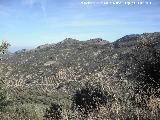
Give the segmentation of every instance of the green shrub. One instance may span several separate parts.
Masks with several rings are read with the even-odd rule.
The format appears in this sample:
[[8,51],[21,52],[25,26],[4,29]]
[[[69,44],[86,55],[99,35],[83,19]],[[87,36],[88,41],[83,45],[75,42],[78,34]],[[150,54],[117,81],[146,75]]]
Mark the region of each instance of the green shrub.
[[2,54],[4,54],[6,49],[7,49],[11,46],[10,43],[6,42],[8,41],[3,41],[0,45],[0,54],[2,51]]
[[5,81],[4,83],[5,78],[3,77],[1,77],[0,80],[0,112],[4,112],[6,108],[9,104],[10,102],[11,104],[11,102],[8,97],[7,94],[8,96],[5,86]]
[[101,105],[106,105],[108,101],[111,97],[107,92],[103,90],[101,85],[98,85],[94,86],[87,83],[84,87],[79,90],[77,90],[75,94],[74,94],[72,98],[73,102],[72,105],[73,109],[77,109],[79,111],[85,113],[83,114],[88,114],[88,113],[93,111],[94,110],[98,109]]
[[138,88],[135,88],[139,91],[137,92],[142,91],[145,95],[149,96],[154,94],[155,95],[158,97],[159,97],[159,93],[160,94],[158,90],[160,87],[160,52],[154,49],[148,48],[149,49],[145,51],[147,52],[143,54],[145,55],[140,55],[140,58],[138,62],[137,61],[137,66],[135,70],[133,71],[134,79],[135,77],[137,84],[138,82]]
[[62,108],[59,104],[55,103],[52,103],[49,109],[47,107],[44,117],[46,120],[58,120],[62,119]]

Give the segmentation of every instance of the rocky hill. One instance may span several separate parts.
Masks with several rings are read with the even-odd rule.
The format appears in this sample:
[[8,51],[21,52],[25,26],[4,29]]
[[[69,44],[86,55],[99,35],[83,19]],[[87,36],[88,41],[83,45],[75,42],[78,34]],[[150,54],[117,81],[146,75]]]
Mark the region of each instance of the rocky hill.
[[74,80],[80,81],[84,80],[89,77],[98,73],[102,74],[102,71],[105,71],[111,67],[116,66],[118,70],[118,68],[122,63],[127,61],[130,62],[129,57],[134,55],[140,57],[139,53],[143,51],[147,52],[148,49],[152,49],[159,50],[160,38],[160,33],[146,33],[139,35],[128,35],[123,37],[112,43],[106,41],[99,38],[85,41],[80,41],[70,38],[68,38],[56,44],[46,45],[40,46],[35,49],[31,50],[24,50],[16,52],[15,54],[1,61],[2,67],[3,72],[5,72],[8,78],[8,85],[16,87],[17,86],[23,86],[21,87],[30,86],[52,85],[56,88],[61,83]]
[[[89,82],[91,84],[100,83],[105,90],[114,98],[112,105],[114,115],[123,117],[127,119],[128,113],[130,118],[134,118],[133,114],[145,116],[140,118],[147,119],[153,118],[156,120],[159,116],[157,116],[157,112],[152,116],[153,113],[149,111],[154,106],[157,106],[152,110],[160,110],[160,102],[158,102],[160,97],[160,32],[153,33],[148,33],[127,35],[111,43],[100,38],[91,39],[86,41],[80,41],[72,38],[68,38],[56,44],[49,44],[43,45],[31,50],[24,50],[18,51],[13,54],[3,58],[0,62],[0,69],[3,74],[5,74],[6,78],[7,87],[16,105],[17,104],[31,103],[47,105],[54,101],[57,101],[61,103],[65,106],[71,103],[71,99],[70,98],[76,91],[83,87],[85,83]],[[114,105],[119,105],[120,109],[119,113],[114,112],[115,108],[117,110]],[[150,108],[151,100],[154,100],[153,106]],[[137,107],[142,113],[137,114]],[[154,99],[150,98],[154,96]]]
[[56,44],[40,46],[33,50],[27,51],[24,50],[16,52],[13,56],[7,59],[1,61],[3,72],[6,72],[8,79],[8,85],[16,87],[17,86],[34,86],[32,85],[39,86],[44,85],[48,86],[49,85],[53,85],[54,87],[58,87],[58,83],[59,81],[64,82],[75,80],[82,80],[86,78],[86,76],[90,75],[94,73],[97,73],[97,71],[102,71],[105,66],[104,64],[109,64],[109,56],[113,54],[112,52],[113,46],[112,44],[108,42],[101,39],[95,39],[89,40],[85,42],[84,41],[80,41],[69,38],[68,38],[63,41]]
[[1,69],[7,76],[8,82],[8,86],[21,87],[43,86],[47,86],[47,88],[55,89],[60,87],[61,84],[65,84],[70,81],[82,81],[87,79],[91,79],[92,77],[96,75],[98,76],[103,74],[103,71],[106,75],[109,74],[113,77],[113,66],[115,71],[126,61],[130,62],[128,57],[134,54],[138,55],[140,51],[150,48],[154,49],[159,50],[160,42],[160,33],[156,32],[157,33],[149,33],[129,35],[123,37],[112,43],[101,39],[100,38],[92,39],[85,41],[81,41],[70,38],[67,38],[61,42],[54,44],[49,44],[37,47],[36,49],[30,50],[24,50],[16,52],[13,56],[1,61]]
[[137,44],[141,45],[141,44],[145,45],[143,44],[148,45],[153,45],[153,46],[159,43],[159,38],[160,40],[159,36],[159,32],[154,32],[156,33],[150,33],[136,34],[127,35],[121,38],[114,42],[116,45],[116,43],[120,46],[129,46],[127,47],[133,46]]

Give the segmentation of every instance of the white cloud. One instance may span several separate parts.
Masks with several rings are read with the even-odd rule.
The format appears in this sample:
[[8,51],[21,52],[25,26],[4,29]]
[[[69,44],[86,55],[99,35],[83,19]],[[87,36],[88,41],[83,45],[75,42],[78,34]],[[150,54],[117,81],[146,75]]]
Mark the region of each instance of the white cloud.
[[46,6],[47,0],[22,0],[22,4],[25,5],[32,7],[34,7],[35,4],[39,4],[41,8],[41,9],[45,10],[43,9],[47,9],[45,8]]
[[46,23],[47,19],[46,9],[47,1],[49,0],[22,0],[22,2],[25,6],[26,5],[30,7],[34,7],[37,3],[39,5],[42,12],[43,16],[45,20]]

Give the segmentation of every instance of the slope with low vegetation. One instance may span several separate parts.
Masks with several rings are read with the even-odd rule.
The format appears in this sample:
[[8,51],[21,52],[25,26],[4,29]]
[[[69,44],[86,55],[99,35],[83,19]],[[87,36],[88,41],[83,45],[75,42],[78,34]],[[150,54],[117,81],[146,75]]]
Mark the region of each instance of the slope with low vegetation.
[[11,56],[1,60],[0,62],[2,71],[6,79],[6,87],[10,97],[12,100],[12,104],[8,106],[8,111],[2,114],[3,119],[21,119],[30,120],[28,119],[38,120],[47,119],[45,120],[60,119],[69,120],[92,119],[107,120],[105,119],[114,120],[144,120],[148,119],[157,120],[160,118],[160,85],[160,78],[159,74],[160,70],[159,66],[160,64],[160,33],[156,32],[154,33],[134,34],[125,36],[112,43],[98,38],[85,41],[79,41],[75,39],[68,38],[63,41],[56,44],[49,44],[37,47],[36,49],[19,51],[15,53]]

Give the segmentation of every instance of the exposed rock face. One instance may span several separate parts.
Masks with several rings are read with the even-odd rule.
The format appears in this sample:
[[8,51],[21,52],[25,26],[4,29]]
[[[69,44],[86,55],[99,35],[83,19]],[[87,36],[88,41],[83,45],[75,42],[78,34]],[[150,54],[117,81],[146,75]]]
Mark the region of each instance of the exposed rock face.
[[[144,51],[156,48],[156,52],[159,50],[160,40],[160,33],[145,33],[140,35],[134,34],[136,35],[128,35],[123,37],[112,43],[106,41],[99,38],[93,39],[86,41],[80,41],[70,38],[68,38],[63,41],[53,45],[48,45],[40,46],[34,50],[29,51],[25,52],[20,52],[20,54],[15,54],[11,57],[6,60],[0,61],[1,67],[4,73],[7,73],[8,81],[8,86],[15,86],[13,87],[19,86],[26,87],[24,86],[33,87],[37,87],[37,89],[46,87],[50,90],[54,89],[61,88],[59,85],[63,84],[64,85],[68,85],[67,82],[71,81],[96,80],[101,80],[106,81],[108,80],[113,81],[114,78],[120,79],[121,75],[123,74],[130,78],[132,73],[132,69],[134,69],[136,62],[135,58],[139,60],[142,58],[142,53],[145,57]],[[70,87],[68,87],[62,87],[66,89]]]

